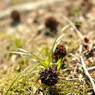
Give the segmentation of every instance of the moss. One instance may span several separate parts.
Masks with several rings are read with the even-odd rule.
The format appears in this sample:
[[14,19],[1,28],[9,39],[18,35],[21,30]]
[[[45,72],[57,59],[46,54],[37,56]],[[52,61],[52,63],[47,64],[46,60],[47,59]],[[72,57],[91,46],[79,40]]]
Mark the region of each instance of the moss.
[[[19,78],[14,84],[10,90],[9,91],[7,95],[20,95],[18,94],[23,95],[30,95],[30,91],[31,92],[35,91],[34,87],[35,83],[35,81],[37,78],[37,74],[35,73],[36,74],[32,74],[29,76],[30,77],[26,76],[29,72],[31,69],[31,65],[30,68],[21,76]],[[5,95],[6,92],[10,86],[16,78],[20,73],[21,72],[16,72],[15,69],[13,70],[11,66],[11,69],[7,69],[8,72],[4,75],[3,76],[2,80],[1,78],[0,81],[0,93],[4,95]],[[13,67],[15,68],[17,66]],[[37,90],[36,86],[35,87]]]
[[[51,86],[51,87],[41,84],[40,87],[40,88],[45,95],[65,95],[69,93],[73,93],[75,95],[75,94],[78,95],[84,95],[82,94],[87,95],[88,87],[87,83],[86,85],[85,83],[84,88],[80,81],[76,80],[78,81],[65,81],[61,79],[60,80],[55,86]],[[60,77],[64,77],[68,75],[67,74],[64,70],[64,73],[63,70],[60,74]],[[35,95],[38,95],[36,92]],[[51,93],[53,94],[50,94]]]
[[[59,94],[57,95],[65,95],[69,93],[72,93],[78,95],[76,94],[83,95],[83,93],[84,92],[80,90],[78,85],[82,85],[81,84],[78,80],[77,82],[73,81],[67,81],[63,82],[61,80],[59,84],[57,84],[57,85],[59,92]],[[85,92],[84,90],[85,94],[84,95],[87,95],[87,89],[86,91],[87,85],[85,85]],[[76,82],[77,85],[75,85]]]
[[[79,89],[79,86],[82,84],[78,81],[64,81],[60,79],[60,80],[55,86],[49,87],[41,84],[37,82],[36,82],[38,75],[37,73],[33,74],[29,75],[31,76],[26,77],[26,76],[29,72],[31,70],[31,66],[25,73],[26,74],[24,74],[17,80],[9,91],[7,95],[30,95],[30,94],[35,95],[39,95],[37,94],[36,93],[37,89],[41,88],[42,90],[45,94],[45,95],[49,95],[49,92],[52,92],[53,95],[65,95],[69,93],[72,93],[78,95],[76,94],[83,95],[83,87],[82,89]],[[14,80],[19,74],[19,72],[12,71],[12,73],[10,69],[10,72],[4,76],[3,75],[3,79],[0,79],[0,92],[1,94],[5,94],[8,89]],[[60,74],[60,77],[64,77],[66,76],[66,72],[64,71],[63,73],[63,70]],[[84,88],[84,93],[85,93],[84,95],[87,95],[87,91],[88,87],[86,84]],[[38,67],[35,70],[40,68]]]
[[[64,83],[61,79],[60,81],[57,85],[56,83],[56,86],[48,87],[49,86],[42,85],[41,89],[42,87],[43,90],[41,91],[43,91],[45,95],[67,95],[69,93],[73,93],[75,95],[75,94],[78,95],[83,95],[83,92],[84,94],[85,95],[87,95],[87,91],[88,87],[87,85],[83,86],[85,87],[81,89],[79,89],[79,85],[80,85],[82,84],[78,81],[76,82],[77,86],[76,84],[75,86],[75,81],[64,81]],[[83,90],[84,89],[84,93]],[[50,94],[51,93],[53,94]]]
[[[52,92],[53,94],[54,95],[65,95],[69,93],[72,93],[77,95],[80,94],[78,95],[83,95],[83,91],[84,91],[84,95],[87,95],[88,86],[86,84],[83,89],[83,86],[81,89],[80,85],[81,87],[81,82],[77,81],[63,81],[61,78],[60,81],[54,86],[50,87],[43,85],[42,85],[40,81],[38,82],[36,82],[36,81],[38,77],[38,73],[33,74],[29,74],[31,75],[26,77],[27,73],[28,74],[32,67],[30,66],[28,70],[26,70],[26,72],[20,77],[19,78],[14,84],[10,90],[9,89],[8,95],[30,95],[30,92],[33,95],[39,95],[37,94],[36,93],[37,89],[41,88],[42,90],[45,94],[45,95],[49,95],[49,92]],[[11,67],[6,71],[9,71],[5,73],[7,74],[3,76],[3,79],[0,79],[0,92],[1,94],[5,94],[8,89],[14,80],[19,74],[21,72],[16,72],[14,68],[14,71],[12,68],[12,70],[10,69]],[[65,77],[67,76],[67,72],[65,70],[63,71],[60,70],[60,77]],[[38,67],[36,68],[35,69],[35,70],[39,70],[40,68]],[[15,68],[18,66],[13,67]]]

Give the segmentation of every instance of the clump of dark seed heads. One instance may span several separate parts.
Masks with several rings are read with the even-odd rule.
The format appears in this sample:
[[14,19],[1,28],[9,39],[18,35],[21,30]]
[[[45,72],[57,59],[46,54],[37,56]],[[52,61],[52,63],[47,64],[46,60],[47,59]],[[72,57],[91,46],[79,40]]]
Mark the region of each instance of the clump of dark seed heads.
[[57,30],[58,22],[54,17],[48,17],[45,21],[45,27],[50,29],[51,30]]
[[63,44],[59,44],[56,48],[56,49],[54,53],[54,58],[57,62],[58,59],[63,59],[67,54],[65,46]]
[[84,39],[85,43],[89,43],[89,38],[85,37]]
[[12,17],[13,21],[20,21],[20,12],[16,10],[13,10],[11,14],[11,19]]
[[59,73],[55,70],[51,68],[48,68],[39,73],[40,75],[39,79],[41,79],[41,82],[46,85],[49,86],[54,86],[56,83],[57,85],[57,83],[59,79],[58,77]]

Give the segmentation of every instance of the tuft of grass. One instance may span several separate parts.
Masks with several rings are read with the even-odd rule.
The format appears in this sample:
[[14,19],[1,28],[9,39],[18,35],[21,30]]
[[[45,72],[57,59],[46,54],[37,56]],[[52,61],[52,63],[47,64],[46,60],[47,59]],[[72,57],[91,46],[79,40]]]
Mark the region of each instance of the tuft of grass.
[[[43,89],[44,93],[46,93],[46,95],[48,95],[48,90],[49,92],[51,88],[53,92],[54,91],[56,90],[58,94],[56,95],[65,95],[69,93],[78,94],[83,95],[81,94],[87,95],[87,87],[88,89],[87,85],[85,85],[84,92],[81,91],[77,88],[79,87],[75,85],[75,82],[71,82],[70,80],[70,82],[66,81],[64,83],[61,79],[54,87],[50,88],[52,87],[47,87],[40,83],[42,82],[38,81],[36,83],[36,79],[37,80],[39,76],[39,71],[40,73],[41,69],[45,69],[50,67],[55,68],[52,66],[56,65],[53,63],[53,55],[57,46],[61,41],[63,37],[64,37],[69,34],[63,34],[61,35],[62,32],[70,26],[71,25],[68,25],[64,27],[56,37],[52,47],[50,51],[50,53],[47,48],[45,48],[46,52],[46,54],[43,54],[43,52],[40,52],[37,48],[36,50],[39,54],[37,55],[31,52],[29,52],[21,48],[16,48],[19,50],[17,51],[11,51],[7,53],[12,53],[24,55],[25,57],[25,59],[34,61],[34,63],[26,67],[14,80],[8,88],[6,92],[4,90],[5,94],[5,95],[9,95],[11,94],[15,95],[15,93],[18,94],[22,94],[22,95],[26,94],[27,95],[31,95],[29,94],[35,95],[38,88],[39,90],[39,88]],[[64,60],[63,58],[63,60],[59,59],[57,63],[56,62],[57,70],[58,71],[60,70],[60,74],[62,71],[60,69],[60,67]],[[76,40],[76,43],[78,46],[79,42],[78,44],[78,39],[76,35],[72,34],[73,36]],[[66,71],[64,74],[63,72],[60,76],[64,77],[66,75]],[[70,38],[66,39],[67,43],[70,42]],[[69,49],[71,46],[73,49],[73,46],[68,44]],[[78,85],[82,85],[81,84],[78,80]],[[32,78],[33,80],[33,81],[31,80]],[[86,94],[83,93],[85,92]],[[42,56],[39,56],[40,55]]]
[[[38,64],[43,67],[46,68],[50,67],[50,64],[52,67],[53,63],[53,55],[55,50],[57,46],[60,42],[62,39],[64,35],[60,36],[63,31],[71,25],[68,25],[62,29],[59,34],[56,38],[56,39],[50,52],[48,52],[50,53],[46,55],[48,55],[48,60],[43,54],[43,58],[44,59],[40,58],[34,54],[27,51],[21,48],[17,48],[19,49],[19,52],[9,52],[11,53],[22,54],[26,56],[29,56],[32,61],[36,61],[36,62],[35,66],[32,67],[30,71],[27,75],[28,77],[36,66],[37,67]],[[24,69],[16,78],[9,87],[5,95],[7,95],[10,90],[14,84],[21,75],[23,75],[23,74],[30,66],[30,65]],[[17,47],[21,47],[23,45],[18,41],[20,40],[14,40],[14,42]],[[61,61],[58,61],[57,65],[58,64],[57,70],[59,70],[61,65]],[[52,63],[51,61],[52,59]]]

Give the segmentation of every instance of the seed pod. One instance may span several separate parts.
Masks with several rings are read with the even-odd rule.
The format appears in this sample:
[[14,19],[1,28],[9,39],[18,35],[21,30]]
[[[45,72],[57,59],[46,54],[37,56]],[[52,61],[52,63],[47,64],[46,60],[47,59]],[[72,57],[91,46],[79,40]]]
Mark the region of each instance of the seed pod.
[[51,68],[47,68],[49,69],[46,69],[39,73],[40,75],[39,79],[41,79],[41,82],[46,85],[50,86],[54,86],[56,83],[57,85],[57,83],[59,79],[58,77],[59,73],[53,69]]
[[89,38],[85,37],[84,39],[85,43],[89,43]]
[[11,19],[12,17],[13,21],[20,21],[20,15],[19,11],[15,10],[13,10],[11,14]]
[[63,59],[66,55],[67,54],[66,49],[63,45],[64,44],[59,44],[56,48],[56,49],[54,53],[54,58],[57,62],[58,59]]
[[46,28],[49,28],[51,30],[57,30],[58,22],[59,21],[55,21],[57,20],[53,17],[49,17],[45,20],[45,24]]

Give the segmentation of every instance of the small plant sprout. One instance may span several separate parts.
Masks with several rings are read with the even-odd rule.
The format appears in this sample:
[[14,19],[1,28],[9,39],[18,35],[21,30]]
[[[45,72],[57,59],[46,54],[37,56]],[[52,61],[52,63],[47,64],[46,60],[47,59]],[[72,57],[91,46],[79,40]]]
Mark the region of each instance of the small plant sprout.
[[57,30],[58,22],[54,17],[48,17],[45,21],[45,27],[50,29],[50,31]]
[[11,13],[11,18],[14,20],[12,21],[19,22],[20,20],[20,12],[17,10],[13,10]]

